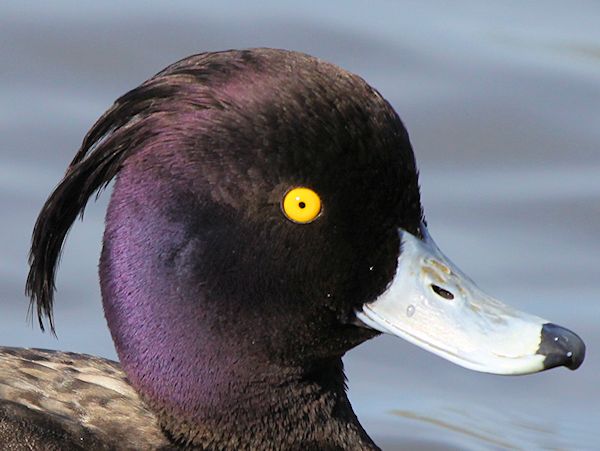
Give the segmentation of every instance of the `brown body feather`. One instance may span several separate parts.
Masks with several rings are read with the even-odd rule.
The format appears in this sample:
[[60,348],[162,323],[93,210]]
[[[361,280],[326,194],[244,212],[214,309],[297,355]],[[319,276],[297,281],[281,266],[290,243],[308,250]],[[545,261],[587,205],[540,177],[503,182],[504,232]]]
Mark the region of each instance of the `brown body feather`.
[[0,347],[0,440],[3,449],[25,450],[30,449],[108,449],[139,450],[170,449],[170,445],[158,426],[154,414],[148,410],[138,395],[128,382],[118,363],[106,359],[80,354],[33,349],[23,349]]

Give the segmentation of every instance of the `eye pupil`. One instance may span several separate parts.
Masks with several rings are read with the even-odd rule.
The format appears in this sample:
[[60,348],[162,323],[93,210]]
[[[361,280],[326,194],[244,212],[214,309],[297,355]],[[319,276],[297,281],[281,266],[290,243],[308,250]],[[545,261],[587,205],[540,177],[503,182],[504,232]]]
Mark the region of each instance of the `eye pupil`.
[[300,207],[298,208],[304,209],[306,206],[305,202],[301,201],[302,202],[299,202],[298,206]]

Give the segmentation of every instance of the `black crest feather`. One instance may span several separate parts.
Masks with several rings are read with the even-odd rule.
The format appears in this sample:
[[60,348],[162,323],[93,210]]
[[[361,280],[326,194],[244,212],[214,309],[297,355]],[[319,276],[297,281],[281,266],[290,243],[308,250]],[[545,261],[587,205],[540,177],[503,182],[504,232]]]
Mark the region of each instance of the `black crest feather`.
[[55,275],[63,244],[68,231],[78,215],[82,215],[88,200],[93,193],[106,186],[118,171],[123,160],[127,157],[128,143],[123,129],[128,121],[127,105],[118,102],[101,117],[86,136],[81,147],[68,168],[64,177],[46,201],[38,217],[33,231],[29,262],[30,268],[26,284],[26,294],[31,298],[30,311],[36,310],[40,328],[44,330],[44,317],[48,320],[51,329],[54,333],[54,324],[52,312],[55,286]]
[[[158,138],[165,115],[173,114],[182,103],[192,108],[203,109],[207,106],[198,100],[206,97],[198,95],[211,72],[219,72],[218,63],[223,57],[217,53],[192,56],[172,65],[118,99],[109,110],[102,115],[86,135],[79,150],[70,164],[62,180],[49,197],[40,212],[33,231],[29,262],[30,268],[26,284],[26,293],[30,298],[30,313],[36,312],[40,328],[45,331],[44,318],[54,333],[53,302],[55,286],[55,276],[64,240],[77,215],[82,215],[89,198],[107,185],[118,172],[125,160],[137,150]],[[243,52],[239,52],[240,59],[243,65]]]

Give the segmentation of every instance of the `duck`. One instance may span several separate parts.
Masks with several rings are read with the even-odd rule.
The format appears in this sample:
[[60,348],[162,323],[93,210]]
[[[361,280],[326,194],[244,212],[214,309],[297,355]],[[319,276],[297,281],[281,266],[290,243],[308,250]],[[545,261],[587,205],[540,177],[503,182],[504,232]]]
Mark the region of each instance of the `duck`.
[[486,294],[440,250],[430,235],[421,202],[417,166],[407,130],[391,104],[362,78],[335,65],[303,53],[281,49],[259,48],[194,54],[171,65],[119,98],[92,126],[62,179],[42,207],[33,231],[26,291],[41,328],[55,331],[53,312],[56,270],[67,233],[92,196],[113,183],[106,219],[99,269],[102,303],[119,362],[81,354],[37,349],[0,348],[0,441],[9,449],[379,450],[361,424],[348,399],[342,357],[351,349],[382,333],[395,335],[463,367],[482,372],[512,375],[533,373],[556,367],[579,368],[585,357],[585,344],[574,332],[539,317],[520,311]]

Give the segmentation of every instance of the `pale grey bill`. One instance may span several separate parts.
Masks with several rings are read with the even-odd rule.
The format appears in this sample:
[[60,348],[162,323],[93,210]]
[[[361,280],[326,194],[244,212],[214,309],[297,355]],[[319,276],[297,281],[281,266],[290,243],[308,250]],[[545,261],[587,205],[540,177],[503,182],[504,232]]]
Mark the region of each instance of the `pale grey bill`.
[[375,301],[363,305],[362,311],[356,311],[356,317],[366,325],[379,331],[395,335],[461,366],[477,371],[510,375],[533,373],[543,370],[545,356],[538,353],[542,338],[542,328],[548,321],[513,308],[484,293],[481,289],[441,252],[423,224],[423,240],[405,231],[400,230],[401,248],[395,276],[386,289]]

